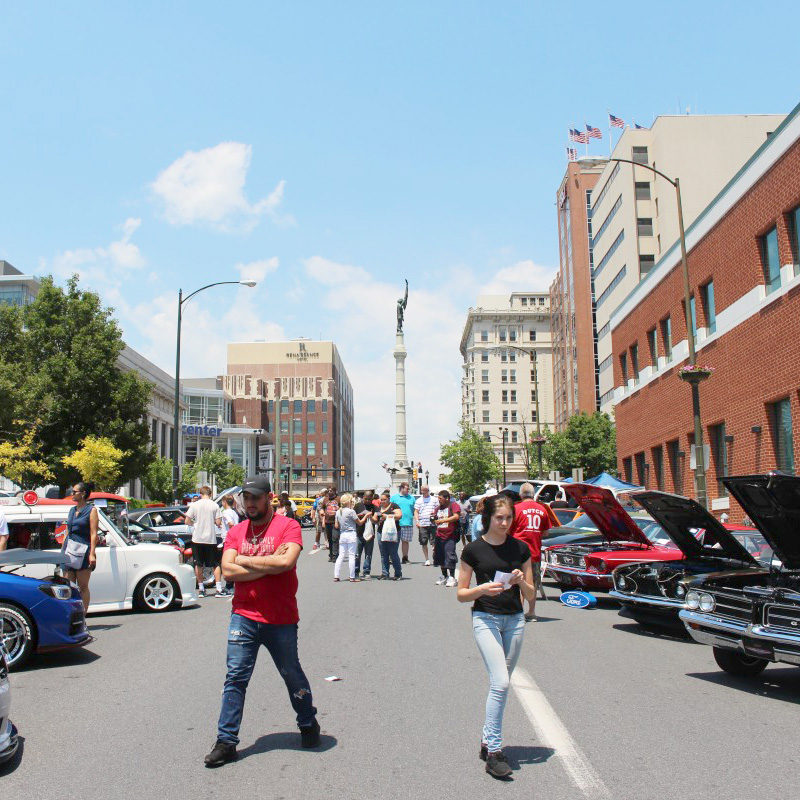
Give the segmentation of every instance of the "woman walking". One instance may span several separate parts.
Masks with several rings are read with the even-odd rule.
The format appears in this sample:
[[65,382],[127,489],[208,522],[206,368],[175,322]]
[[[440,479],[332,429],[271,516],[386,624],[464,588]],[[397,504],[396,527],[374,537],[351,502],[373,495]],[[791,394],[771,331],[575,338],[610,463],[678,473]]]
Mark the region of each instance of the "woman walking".
[[[485,499],[482,516],[483,534],[464,548],[461,555],[457,595],[459,602],[473,602],[472,611],[473,634],[487,670],[490,683],[479,757],[486,762],[485,771],[497,778],[508,778],[512,771],[502,750],[502,719],[508,693],[510,679],[520,654],[525,626],[522,597],[529,601],[534,595],[530,551],[525,543],[508,535],[514,519],[513,501],[502,495],[496,495]],[[474,573],[477,586],[469,588]]]
[[334,568],[334,581],[338,583],[342,563],[346,555],[349,565],[349,580],[354,583],[360,580],[356,575],[356,550],[358,541],[357,536],[358,515],[353,509],[353,495],[345,492],[340,499],[340,506],[336,513],[335,524],[339,534],[339,551]]
[[402,510],[398,505],[390,502],[390,492],[384,491],[381,495],[379,508],[373,516],[381,557],[382,579],[386,580],[390,579],[389,567],[390,561],[394,571],[394,580],[402,579],[402,569],[398,550],[399,546],[397,525],[402,516]]
[[95,506],[88,503],[91,495],[91,486],[83,481],[73,485],[72,494],[75,505],[69,512],[67,520],[67,531],[62,550],[70,559],[66,577],[76,583],[80,590],[85,612],[88,611],[90,600],[89,582],[91,573],[96,568],[96,558],[95,551],[97,546],[99,517]]
[[[370,489],[365,491],[362,501],[355,505],[354,510],[358,516],[357,535],[358,541],[356,559],[356,577],[371,578],[371,564],[374,545],[374,528],[372,520],[374,509],[373,503],[374,491]],[[363,564],[363,573],[361,561],[362,555],[364,559]]]

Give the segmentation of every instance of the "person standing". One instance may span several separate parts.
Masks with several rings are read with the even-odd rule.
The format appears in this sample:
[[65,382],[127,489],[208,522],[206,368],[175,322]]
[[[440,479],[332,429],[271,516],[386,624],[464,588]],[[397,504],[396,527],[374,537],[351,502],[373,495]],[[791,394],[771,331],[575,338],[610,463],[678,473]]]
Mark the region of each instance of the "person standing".
[[439,506],[438,500],[432,496],[428,485],[422,485],[421,490],[421,495],[416,501],[414,507],[414,523],[417,527],[419,540],[425,560],[424,565],[430,567],[431,561],[429,556],[428,543],[433,547],[436,533],[436,527],[433,517]]
[[319,744],[320,732],[310,686],[298,658],[298,609],[296,597],[298,586],[296,564],[302,549],[302,538],[299,522],[274,514],[270,481],[265,475],[255,475],[245,481],[242,488],[245,511],[248,519],[232,528],[225,539],[222,566],[225,577],[235,585],[227,648],[227,671],[223,691],[216,743],[204,760],[207,767],[218,767],[235,760],[246,692],[262,645],[267,649],[285,683],[297,720],[303,747],[311,748]]
[[[222,549],[224,545],[224,539],[232,528],[240,522],[239,515],[235,508],[235,499],[232,493],[224,496],[221,498],[222,506],[221,528],[223,535],[223,543],[218,544],[218,549]],[[233,592],[233,586],[232,582],[226,581],[222,592],[217,592],[215,597],[231,597]]]
[[470,541],[469,534],[469,525],[472,508],[471,504],[469,500],[469,495],[465,492],[460,492],[459,497],[460,512],[459,519],[459,530],[462,547],[466,545]]
[[[374,546],[374,526],[372,521],[374,492],[370,489],[365,491],[363,499],[355,505],[354,509],[358,517],[358,524],[356,529],[358,541],[356,559],[356,577],[371,578],[371,563]],[[365,538],[367,523],[369,523],[372,534],[369,539]],[[364,558],[363,565],[363,573],[361,561],[362,553]]]
[[450,587],[456,586],[455,571],[457,563],[456,546],[460,536],[458,526],[460,511],[459,505],[451,500],[449,491],[441,490],[438,495],[439,507],[435,510],[436,535],[434,543],[434,565],[440,567],[442,574],[435,584]]
[[315,541],[312,550],[312,552],[320,549],[320,544],[323,527],[323,520],[321,512],[321,503],[325,495],[325,491],[319,491],[312,506],[312,518],[315,528]]
[[[520,488],[521,501],[515,505],[515,512],[511,535],[523,542],[527,545],[530,551],[534,584],[537,590],[541,585],[541,546],[543,534],[552,526],[546,508],[541,504],[533,500],[535,492],[534,486],[526,481]],[[528,602],[528,609],[525,615],[525,621],[536,621],[535,611],[536,591]]]
[[[479,757],[486,762],[485,771],[496,778],[508,778],[512,771],[502,750],[502,721],[511,677],[521,652],[525,626],[521,596],[529,600],[535,595],[530,552],[525,543],[509,535],[514,517],[513,503],[507,496],[497,495],[485,498],[483,512],[483,534],[462,550],[458,584],[457,599],[463,603],[472,602],[473,635],[489,675],[489,687]],[[469,588],[474,574],[477,586]]]
[[356,574],[356,550],[358,542],[357,534],[358,516],[353,507],[353,495],[345,492],[340,499],[340,507],[337,512],[335,524],[339,532],[339,554],[335,563],[334,572],[334,581],[338,582],[342,562],[347,556],[349,567],[349,580],[354,583],[360,580]]
[[189,505],[185,517],[186,521],[192,529],[192,551],[199,596],[205,597],[205,588],[203,574],[203,568],[212,568],[215,580],[217,594],[222,593],[224,589],[221,579],[220,560],[220,552],[217,546],[217,531],[221,529],[222,511],[211,498],[211,488],[204,485],[200,490],[200,498]]
[[398,487],[398,493],[392,496],[390,501],[401,509],[402,513],[398,526],[398,533],[400,542],[402,558],[400,563],[407,564],[408,560],[409,544],[413,538],[414,513],[415,499],[410,493],[409,483],[405,482]]
[[324,519],[325,530],[329,551],[329,561],[334,563],[338,555],[338,532],[335,528],[335,519],[339,506],[336,491],[334,487],[330,487],[326,496],[322,503],[322,511]]
[[[402,571],[398,548],[399,544],[398,540],[397,525],[402,515],[402,510],[390,500],[390,491],[384,491],[381,495],[379,507],[373,516],[373,520],[375,524],[375,534],[378,538],[382,565],[382,579],[387,581],[390,577],[389,567],[390,561],[394,571],[394,580],[400,580],[402,576]],[[395,526],[387,525],[388,520],[393,520]],[[394,531],[390,530],[394,526]]]
[[80,481],[73,486],[72,495],[75,505],[69,511],[66,525],[67,533],[64,539],[62,550],[70,559],[70,563],[66,570],[66,577],[78,585],[86,613],[90,603],[89,583],[92,571],[96,568],[96,550],[98,538],[99,515],[94,505],[88,503],[92,489],[91,485]]
[[7,547],[10,534],[6,518],[1,509],[0,512],[0,552],[4,551]]

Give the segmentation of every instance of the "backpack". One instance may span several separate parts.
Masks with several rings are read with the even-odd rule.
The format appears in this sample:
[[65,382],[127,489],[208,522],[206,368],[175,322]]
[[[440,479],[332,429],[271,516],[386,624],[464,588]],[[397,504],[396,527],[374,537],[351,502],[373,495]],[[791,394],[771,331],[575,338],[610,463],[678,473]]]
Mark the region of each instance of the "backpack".
[[324,510],[326,521],[332,522],[335,520],[336,514],[339,509],[339,503],[335,500],[329,500],[326,505]]

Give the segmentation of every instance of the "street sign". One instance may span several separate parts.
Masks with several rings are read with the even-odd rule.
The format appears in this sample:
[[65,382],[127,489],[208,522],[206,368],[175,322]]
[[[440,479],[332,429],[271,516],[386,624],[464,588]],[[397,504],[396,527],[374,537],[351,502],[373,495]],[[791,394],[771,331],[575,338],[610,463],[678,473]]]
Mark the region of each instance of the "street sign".
[[578,591],[565,591],[560,596],[560,600],[564,605],[575,608],[587,608],[595,606],[597,602],[596,597],[588,592]]

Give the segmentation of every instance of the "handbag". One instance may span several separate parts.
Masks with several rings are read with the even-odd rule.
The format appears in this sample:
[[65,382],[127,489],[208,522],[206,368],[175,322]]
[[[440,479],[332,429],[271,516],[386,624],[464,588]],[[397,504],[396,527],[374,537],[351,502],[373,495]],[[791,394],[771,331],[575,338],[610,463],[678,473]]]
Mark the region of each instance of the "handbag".
[[363,541],[371,541],[374,537],[374,527],[373,523],[371,519],[367,519],[365,523],[363,537]]
[[86,553],[89,549],[89,545],[67,537],[62,547],[62,551],[69,559],[68,568],[76,571],[82,569]]
[[384,522],[381,531],[381,541],[386,542],[397,542],[398,540],[397,528],[394,516],[389,516]]

